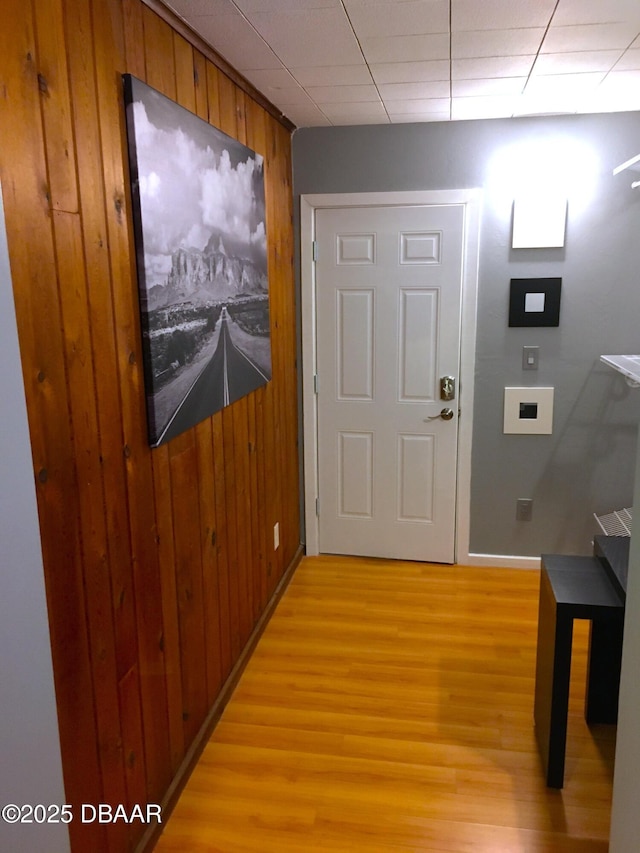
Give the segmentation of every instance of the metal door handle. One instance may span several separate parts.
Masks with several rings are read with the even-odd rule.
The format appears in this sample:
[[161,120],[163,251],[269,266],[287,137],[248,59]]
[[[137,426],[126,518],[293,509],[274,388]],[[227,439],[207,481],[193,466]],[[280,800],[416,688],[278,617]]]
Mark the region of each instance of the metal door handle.
[[454,414],[453,410],[449,408],[443,408],[439,414],[425,418],[423,422],[428,422],[439,418],[443,420],[449,421],[453,418]]

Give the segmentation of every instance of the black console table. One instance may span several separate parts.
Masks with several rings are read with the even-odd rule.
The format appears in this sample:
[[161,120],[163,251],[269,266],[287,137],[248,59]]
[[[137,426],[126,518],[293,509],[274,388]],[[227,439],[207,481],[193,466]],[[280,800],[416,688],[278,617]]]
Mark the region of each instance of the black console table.
[[613,536],[599,535],[594,538],[594,553],[599,559],[623,601],[626,601],[627,580],[629,560],[630,542],[630,537],[624,536]]
[[601,537],[595,539],[593,556],[542,555],[534,712],[536,734],[545,769],[547,785],[554,788],[563,788],[566,742],[571,653],[574,619],[590,619],[589,657],[585,709],[587,723],[616,723],[617,716],[628,555],[628,537]]

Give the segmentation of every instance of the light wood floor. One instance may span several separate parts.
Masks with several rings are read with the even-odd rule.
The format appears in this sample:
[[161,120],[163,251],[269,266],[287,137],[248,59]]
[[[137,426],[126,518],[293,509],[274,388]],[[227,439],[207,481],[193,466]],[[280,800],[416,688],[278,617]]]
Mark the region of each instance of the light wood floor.
[[546,790],[534,738],[532,716],[539,575],[537,571],[456,567],[335,557],[304,558],[272,619],[156,847],[157,853],[197,853],[201,851],[275,853],[424,851],[428,853],[509,853],[551,851],[607,853],[615,730],[605,725],[588,730],[583,717],[587,625],[580,622],[575,635],[565,788],[561,791]]

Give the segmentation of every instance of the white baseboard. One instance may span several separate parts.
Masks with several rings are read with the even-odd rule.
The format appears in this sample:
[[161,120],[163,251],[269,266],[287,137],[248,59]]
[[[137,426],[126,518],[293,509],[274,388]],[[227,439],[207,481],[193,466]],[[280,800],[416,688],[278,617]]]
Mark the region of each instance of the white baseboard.
[[522,568],[525,569],[540,569],[541,562],[540,557],[522,556],[514,556],[483,554],[470,554],[458,558],[458,563],[462,565],[493,567]]

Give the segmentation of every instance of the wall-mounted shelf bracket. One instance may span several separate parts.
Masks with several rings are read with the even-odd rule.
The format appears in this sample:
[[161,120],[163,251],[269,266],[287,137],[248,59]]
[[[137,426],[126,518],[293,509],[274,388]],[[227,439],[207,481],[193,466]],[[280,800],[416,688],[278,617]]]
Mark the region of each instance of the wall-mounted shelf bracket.
[[[640,173],[640,154],[631,158],[615,168],[614,167],[613,174],[614,176],[626,170],[630,170],[637,173]],[[631,183],[631,188],[635,188],[640,187],[640,180],[636,180]]]
[[624,376],[627,383],[630,387],[636,388],[640,387],[640,355],[601,355],[600,360]]

